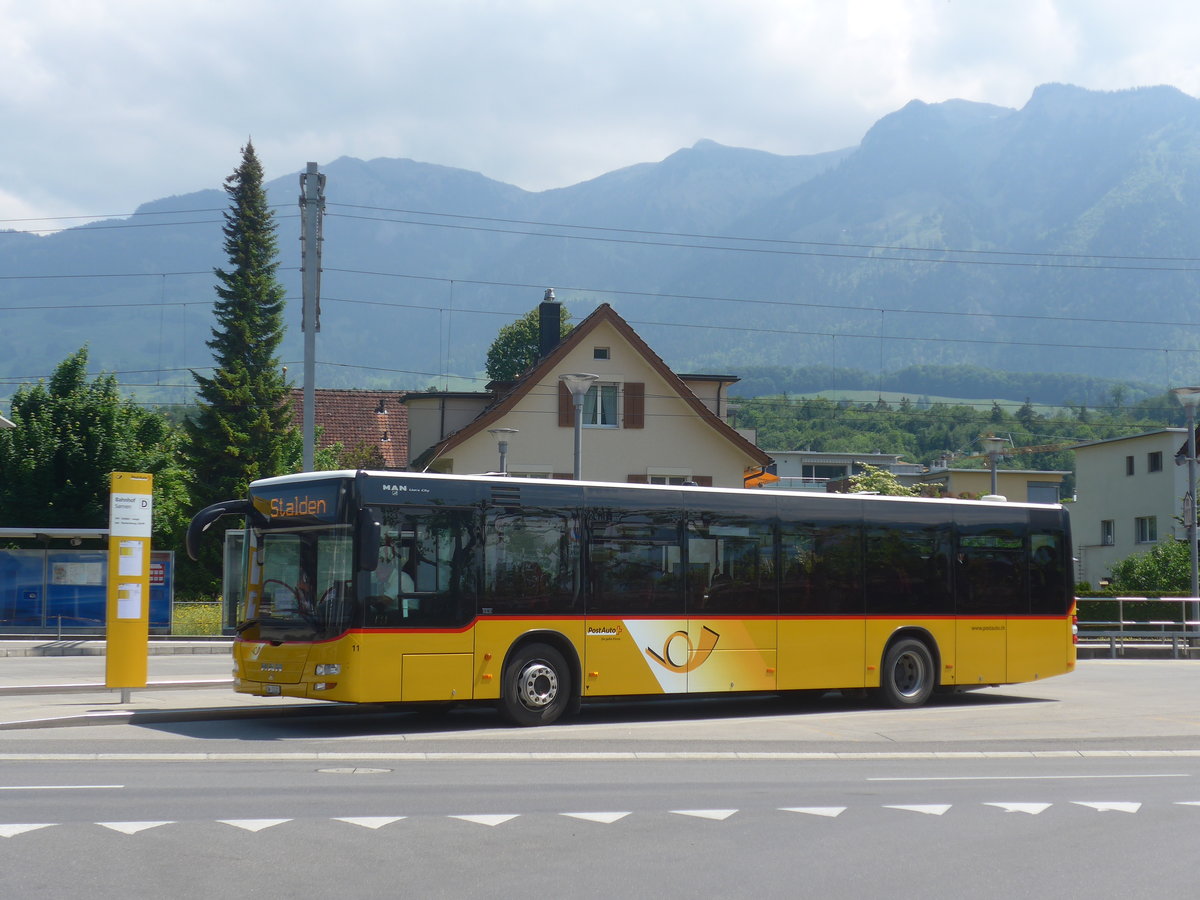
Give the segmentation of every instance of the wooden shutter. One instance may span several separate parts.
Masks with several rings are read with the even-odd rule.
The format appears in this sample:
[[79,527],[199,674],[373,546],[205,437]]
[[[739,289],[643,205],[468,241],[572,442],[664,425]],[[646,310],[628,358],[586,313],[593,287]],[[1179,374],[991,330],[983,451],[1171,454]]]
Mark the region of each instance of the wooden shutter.
[[627,477],[627,483],[648,484],[648,476],[645,474],[629,474]]
[[627,382],[624,386],[624,427],[640,429],[645,428],[645,383],[631,383]]
[[698,485],[700,486],[713,487],[713,477],[709,475],[695,475],[691,479]]
[[574,408],[571,393],[563,382],[559,380],[558,385],[558,427],[573,427],[574,423]]

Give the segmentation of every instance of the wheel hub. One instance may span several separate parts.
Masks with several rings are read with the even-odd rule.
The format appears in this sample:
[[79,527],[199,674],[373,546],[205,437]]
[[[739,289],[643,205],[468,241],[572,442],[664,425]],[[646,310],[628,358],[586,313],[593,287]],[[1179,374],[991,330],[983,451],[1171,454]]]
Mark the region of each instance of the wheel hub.
[[535,661],[526,666],[521,673],[517,683],[518,694],[522,704],[531,709],[542,709],[553,702],[558,692],[558,679],[555,670],[541,661]]

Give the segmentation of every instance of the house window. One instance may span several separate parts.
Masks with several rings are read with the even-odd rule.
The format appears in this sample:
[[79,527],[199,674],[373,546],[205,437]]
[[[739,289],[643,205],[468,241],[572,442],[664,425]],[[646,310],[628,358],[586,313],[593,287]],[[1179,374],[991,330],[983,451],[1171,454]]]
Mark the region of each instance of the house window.
[[1136,543],[1156,543],[1158,539],[1157,530],[1157,516],[1148,516],[1135,518],[1136,538]]
[[591,427],[618,427],[618,385],[614,383],[603,383],[593,385],[586,394],[583,407],[583,425]]
[[1127,477],[1135,474],[1134,456],[1130,455],[1125,457],[1125,468]]
[[1162,471],[1163,465],[1163,456],[1161,451],[1147,453],[1147,468],[1148,472],[1157,472]]
[[650,484],[667,485],[682,485],[692,483],[691,476],[677,475],[649,475],[646,482]]
[[1105,546],[1111,546],[1115,544],[1115,524],[1114,520],[1102,520],[1100,523],[1100,543]]
[[593,358],[597,360],[606,360],[610,359],[610,348],[606,347],[594,347],[593,352]]
[[1047,482],[1029,481],[1027,485],[1027,501],[1031,503],[1048,504],[1056,504],[1060,502],[1059,484],[1054,482]]

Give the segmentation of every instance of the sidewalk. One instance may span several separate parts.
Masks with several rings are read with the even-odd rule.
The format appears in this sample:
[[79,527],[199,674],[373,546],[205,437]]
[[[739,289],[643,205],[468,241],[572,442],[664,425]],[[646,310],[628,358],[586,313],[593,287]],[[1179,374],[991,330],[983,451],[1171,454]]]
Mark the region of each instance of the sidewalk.
[[147,686],[128,690],[128,702],[122,702],[122,689],[105,687],[106,641],[96,638],[0,640],[0,730],[134,723],[169,722],[258,717],[318,709],[341,709],[340,705],[287,698],[267,699],[235,693],[232,688],[230,640],[150,641]]

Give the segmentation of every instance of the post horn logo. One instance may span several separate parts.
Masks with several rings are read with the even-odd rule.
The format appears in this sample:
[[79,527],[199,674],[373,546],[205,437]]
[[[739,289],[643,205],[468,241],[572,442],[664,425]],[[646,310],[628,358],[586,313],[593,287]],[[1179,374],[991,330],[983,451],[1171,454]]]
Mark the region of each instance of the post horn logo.
[[680,630],[668,635],[664,643],[661,654],[647,647],[645,651],[650,657],[669,671],[680,674],[690,672],[706,662],[719,641],[719,634],[708,627],[704,625],[701,630],[698,647],[693,647],[687,631]]

